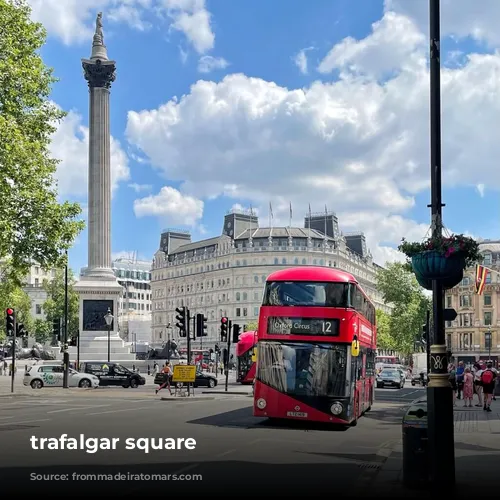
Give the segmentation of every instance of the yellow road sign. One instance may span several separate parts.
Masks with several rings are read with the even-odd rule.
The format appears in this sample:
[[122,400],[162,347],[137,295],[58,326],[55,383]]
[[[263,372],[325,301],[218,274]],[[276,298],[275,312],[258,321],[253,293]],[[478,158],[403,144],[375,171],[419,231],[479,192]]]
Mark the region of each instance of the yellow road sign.
[[179,382],[184,383],[194,383],[196,376],[196,366],[188,365],[174,365],[173,370],[173,383]]
[[251,360],[252,362],[256,362],[257,360],[257,349],[255,346],[252,356]]

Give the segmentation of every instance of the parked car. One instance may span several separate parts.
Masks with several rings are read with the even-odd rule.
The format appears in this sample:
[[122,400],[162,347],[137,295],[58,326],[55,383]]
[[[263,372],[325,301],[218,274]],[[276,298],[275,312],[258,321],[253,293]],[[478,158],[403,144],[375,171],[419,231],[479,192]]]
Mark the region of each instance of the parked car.
[[428,377],[426,372],[421,372],[417,374],[412,375],[411,384],[412,386],[421,385],[425,387],[427,385],[428,381]]
[[405,377],[404,373],[400,370],[394,369],[384,369],[377,375],[376,382],[376,388],[395,387],[399,389],[403,388],[405,384]]
[[[25,372],[23,381],[23,385],[30,386],[34,389],[40,389],[44,387],[63,387],[64,375],[64,369],[62,365],[58,364],[46,364],[42,365],[34,365]],[[94,375],[85,373],[81,373],[69,368],[68,373],[68,383],[69,387],[91,388],[95,388],[99,387],[99,379]]]
[[96,376],[100,381],[100,386],[121,386],[124,388],[136,388],[141,385],[145,385],[146,379],[140,375],[117,363],[95,362],[84,362],[81,367],[82,371]]
[[[212,388],[216,387],[218,382],[216,376],[212,374],[203,372],[204,371],[197,370],[194,385],[194,387],[207,387]],[[164,383],[166,379],[164,373],[160,372],[155,376],[154,383],[160,385]],[[179,382],[178,386],[182,386],[183,384]]]

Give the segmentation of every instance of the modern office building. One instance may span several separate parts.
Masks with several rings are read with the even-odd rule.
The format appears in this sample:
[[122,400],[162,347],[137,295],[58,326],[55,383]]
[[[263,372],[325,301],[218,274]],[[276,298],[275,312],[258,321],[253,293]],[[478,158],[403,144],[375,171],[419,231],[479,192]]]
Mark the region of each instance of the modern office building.
[[[220,318],[226,316],[241,325],[257,320],[266,278],[274,271],[293,266],[318,266],[333,267],[344,270],[354,275],[378,308],[390,311],[375,288],[375,276],[377,268],[367,247],[363,233],[341,234],[336,215],[332,213],[306,215],[304,227],[259,227],[258,217],[252,213],[233,210],[224,216],[222,235],[193,243],[189,232],[165,229],[161,235],[160,246],[153,260],[151,288],[152,298],[153,341],[160,343],[171,337],[183,343],[174,327],[177,307],[186,306],[194,313],[203,313],[208,319],[208,335],[203,341],[203,346],[212,347],[217,343],[219,336]],[[194,346],[199,347],[201,342],[194,342]]]
[[447,308],[454,308],[458,314],[456,320],[446,323],[446,332],[447,344],[456,359],[470,362],[490,358],[495,361],[499,360],[500,352],[500,241],[486,240],[480,243],[480,250],[483,256],[482,265],[491,270],[487,273],[486,283],[482,295],[476,295],[475,290],[475,268],[467,269],[460,284],[452,289],[446,291],[445,303]]

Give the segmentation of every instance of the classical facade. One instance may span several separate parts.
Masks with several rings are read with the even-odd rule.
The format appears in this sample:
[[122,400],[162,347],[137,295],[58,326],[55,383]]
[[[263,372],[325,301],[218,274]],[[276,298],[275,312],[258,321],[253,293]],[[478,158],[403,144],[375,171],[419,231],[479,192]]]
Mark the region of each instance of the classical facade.
[[500,354],[500,241],[487,241],[480,243],[480,250],[483,256],[483,265],[493,271],[488,273],[483,294],[478,296],[475,292],[475,268],[466,269],[462,282],[454,288],[446,291],[445,302],[446,308],[454,308],[458,314],[456,320],[446,323],[446,330],[447,344],[456,359],[468,361],[490,358],[497,362]]
[[43,287],[44,281],[50,281],[56,276],[56,270],[52,269],[47,271],[43,270],[38,264],[33,264],[30,269],[30,270],[25,279],[23,289],[29,297],[31,301],[31,315],[33,319],[38,319],[42,320],[45,319],[45,314],[43,310],[43,305],[48,297],[46,292]]
[[375,288],[375,274],[377,269],[367,248],[363,233],[341,235],[335,213],[306,216],[304,228],[292,227],[259,227],[259,220],[255,215],[238,211],[232,211],[225,216],[222,236],[192,243],[190,234],[182,231],[166,230],[162,233],[160,247],[153,260],[151,289],[152,293],[153,331],[153,342],[161,342],[173,337],[177,341],[178,333],[174,326],[177,307],[186,306],[194,313],[203,313],[208,319],[208,335],[203,341],[203,346],[213,347],[219,338],[220,318],[226,316],[241,325],[257,320],[266,278],[274,271],[293,266],[317,266],[334,267],[353,273],[377,307],[390,311]]

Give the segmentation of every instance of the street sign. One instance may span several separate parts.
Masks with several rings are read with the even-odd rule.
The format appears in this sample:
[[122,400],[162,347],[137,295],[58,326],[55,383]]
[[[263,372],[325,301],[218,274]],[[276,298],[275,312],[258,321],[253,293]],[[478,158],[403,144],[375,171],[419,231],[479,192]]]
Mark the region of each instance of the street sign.
[[176,383],[178,382],[183,383],[194,383],[196,378],[196,366],[192,365],[174,365],[173,376],[173,382]]
[[457,317],[457,312],[455,309],[451,308],[445,308],[444,311],[444,320],[447,321],[454,321]]

